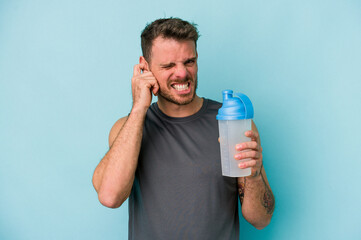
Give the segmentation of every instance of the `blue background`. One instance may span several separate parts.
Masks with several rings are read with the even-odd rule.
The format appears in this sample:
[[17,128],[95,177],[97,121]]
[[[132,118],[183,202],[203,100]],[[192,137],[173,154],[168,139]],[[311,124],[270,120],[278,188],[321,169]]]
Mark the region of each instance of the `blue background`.
[[115,121],[129,112],[131,108],[130,81],[133,65],[137,63],[140,55],[140,33],[147,23],[157,18],[176,16],[197,23],[201,36],[198,43],[199,63],[199,95],[221,101],[221,90],[228,88],[245,93],[252,99],[255,109],[255,121],[259,129],[264,150],[264,164],[277,201],[273,219],[270,225],[260,232],[241,219],[241,239],[361,239],[360,175],[361,117],[361,2],[349,0],[339,1],[262,1],[258,0],[222,1],[103,1],[87,0],[80,1],[0,0],[0,157],[0,239],[127,239],[127,203],[115,211],[101,206],[91,183],[93,170],[108,149],[108,133]]

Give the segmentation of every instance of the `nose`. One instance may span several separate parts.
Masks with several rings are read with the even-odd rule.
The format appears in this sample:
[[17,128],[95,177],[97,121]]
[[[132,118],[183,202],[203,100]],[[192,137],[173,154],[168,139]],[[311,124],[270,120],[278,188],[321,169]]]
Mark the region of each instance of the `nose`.
[[175,69],[174,76],[178,79],[185,79],[187,75],[187,71],[186,67],[182,64],[178,64],[180,65],[177,65]]

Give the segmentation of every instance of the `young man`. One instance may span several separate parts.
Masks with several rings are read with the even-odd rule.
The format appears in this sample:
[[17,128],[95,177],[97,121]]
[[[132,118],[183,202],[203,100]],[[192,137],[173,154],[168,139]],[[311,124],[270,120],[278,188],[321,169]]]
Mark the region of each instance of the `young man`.
[[[245,133],[252,141],[235,146],[238,151],[249,150],[235,155],[236,160],[248,158],[252,160],[238,164],[240,168],[252,167],[252,175],[244,178],[231,178],[222,176],[217,122],[216,116],[221,104],[209,99],[201,98],[196,94],[198,69],[196,45],[198,37],[198,32],[194,25],[177,18],[157,20],[146,26],[141,35],[143,56],[140,57],[139,64],[135,65],[132,80],[133,106],[129,115],[118,120],[111,130],[109,137],[110,148],[95,170],[93,178],[93,184],[103,205],[112,208],[118,208],[129,196],[129,239],[239,239],[239,226],[237,201],[239,196],[242,206],[242,216],[260,230],[270,222],[274,206],[274,198],[266,177],[262,162],[262,150],[257,129],[253,123],[252,130]],[[158,96],[158,103],[151,104],[152,94]]]

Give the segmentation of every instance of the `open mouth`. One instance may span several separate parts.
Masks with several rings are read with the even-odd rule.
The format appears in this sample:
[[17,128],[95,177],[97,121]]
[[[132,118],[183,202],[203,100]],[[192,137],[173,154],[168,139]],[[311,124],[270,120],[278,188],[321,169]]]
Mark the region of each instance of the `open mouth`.
[[180,92],[185,91],[187,91],[189,88],[189,84],[190,86],[189,82],[185,83],[175,83],[171,85],[172,88]]

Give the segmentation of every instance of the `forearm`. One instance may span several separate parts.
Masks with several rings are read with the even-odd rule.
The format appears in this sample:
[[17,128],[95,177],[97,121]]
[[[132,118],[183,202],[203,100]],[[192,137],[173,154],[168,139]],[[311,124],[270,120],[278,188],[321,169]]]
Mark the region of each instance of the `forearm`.
[[239,190],[242,207],[242,214],[246,220],[258,229],[262,229],[268,225],[271,219],[273,212],[275,204],[275,200],[272,192],[269,186],[266,182],[262,171],[257,177],[253,178],[239,178]]
[[107,153],[101,161],[94,172],[93,181],[94,187],[98,193],[99,200],[104,206],[115,208],[120,206],[129,196],[133,183],[141,144],[143,128],[146,110],[137,110],[133,109],[124,125],[122,127]]

